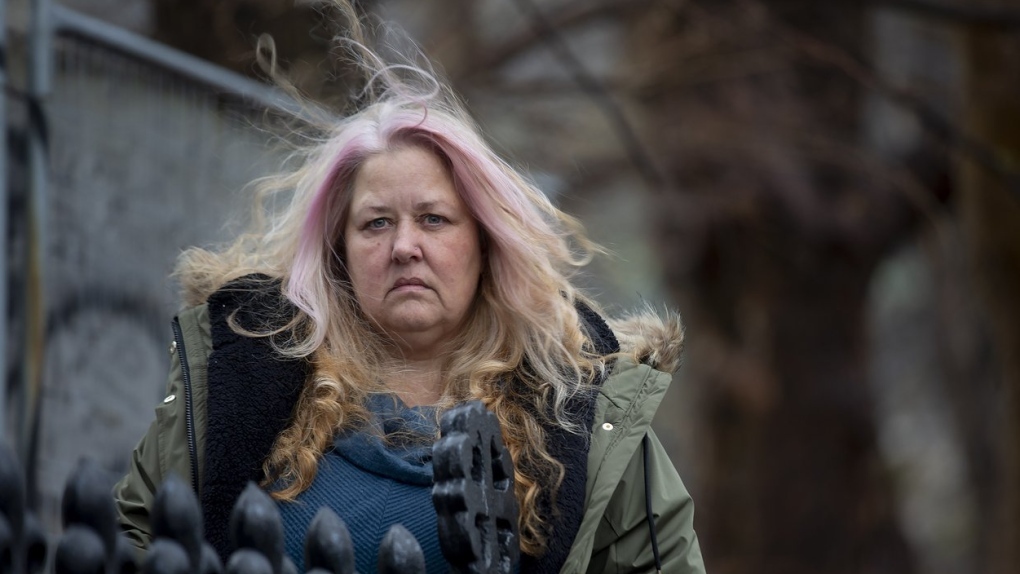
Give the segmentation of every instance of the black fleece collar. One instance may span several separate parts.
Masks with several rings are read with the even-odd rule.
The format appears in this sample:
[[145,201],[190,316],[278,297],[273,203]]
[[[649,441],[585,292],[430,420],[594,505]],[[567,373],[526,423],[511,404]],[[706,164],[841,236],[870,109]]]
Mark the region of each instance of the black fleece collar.
[[[274,352],[268,339],[242,336],[231,329],[227,321],[236,310],[239,323],[250,328],[262,325],[265,309],[279,309],[282,298],[277,288],[265,283],[264,278],[248,279],[243,278],[212,294],[208,302],[211,326],[212,348],[208,368],[207,436],[205,442],[205,467],[201,493],[206,538],[225,561],[231,550],[227,534],[232,506],[248,481],[260,482],[264,477],[262,465],[276,438],[290,423],[293,408],[310,373],[310,367],[305,360],[284,359]],[[522,555],[521,572],[553,574],[562,569],[583,517],[589,437],[569,433],[558,427],[549,426],[545,428],[549,453],[565,466],[565,476],[556,498],[556,512],[546,503],[545,517],[552,526],[547,552],[540,558]],[[578,304],[578,311],[597,354],[610,354],[619,350],[619,344],[605,321],[586,305]],[[594,418],[596,393],[572,398],[566,405],[567,414],[583,428],[591,428]]]
[[207,429],[205,444],[205,465],[201,494],[206,538],[225,562],[231,550],[228,537],[229,518],[233,505],[248,481],[260,482],[263,478],[262,464],[277,437],[288,425],[293,407],[309,374],[309,364],[303,360],[283,359],[276,354],[267,338],[246,337],[233,331],[227,321],[236,310],[241,324],[250,327],[256,326],[257,309],[274,308],[261,305],[266,295],[264,291],[254,291],[235,283],[214,293],[208,301],[211,327],[212,349],[208,363]]
[[[546,552],[538,558],[522,553],[520,571],[532,574],[557,574],[565,562],[583,518],[587,471],[587,460],[590,447],[590,436],[570,433],[558,426],[546,425],[545,429],[547,451],[564,466],[565,474],[556,496],[555,513],[548,500],[540,501],[542,515],[552,526],[552,532],[548,539]],[[582,303],[577,303],[577,310],[596,354],[604,355],[619,352],[619,344],[611,329],[597,313]],[[569,418],[578,423],[581,428],[591,429],[594,421],[596,392],[572,397],[565,406]],[[601,386],[603,380],[598,380],[595,386]]]

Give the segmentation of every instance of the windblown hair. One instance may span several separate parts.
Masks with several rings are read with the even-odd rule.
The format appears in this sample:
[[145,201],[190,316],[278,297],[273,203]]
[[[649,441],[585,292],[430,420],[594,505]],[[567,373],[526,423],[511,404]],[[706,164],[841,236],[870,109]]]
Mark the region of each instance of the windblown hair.
[[542,500],[553,501],[564,469],[546,450],[543,424],[552,424],[576,433],[589,433],[568,418],[563,405],[574,394],[591,390],[591,383],[604,370],[604,358],[594,354],[574,306],[579,299],[590,305],[570,282],[574,272],[589,261],[598,248],[585,237],[579,222],[554,207],[544,194],[492,150],[461,105],[430,70],[406,66],[385,66],[359,42],[350,42],[361,51],[361,64],[371,70],[372,95],[361,109],[327,127],[313,144],[290,159],[294,169],[260,180],[256,213],[246,233],[218,251],[192,248],[181,255],[175,272],[191,302],[196,304],[233,279],[258,272],[269,277],[266,287],[280,289],[287,304],[266,321],[275,328],[245,334],[270,337],[279,354],[308,360],[314,369],[293,412],[292,423],[277,439],[264,467],[275,498],[290,501],[312,484],[320,457],[337,433],[362,426],[367,417],[363,404],[368,394],[381,391],[382,374],[392,358],[393,342],[373,327],[360,310],[346,270],[343,232],[348,214],[355,176],[368,158],[405,146],[419,146],[436,154],[446,164],[457,191],[480,227],[485,258],[480,285],[466,324],[445,360],[441,408],[469,399],[481,399],[497,416],[516,467],[516,495],[520,504],[521,549],[534,556],[543,553],[549,526],[538,511]]

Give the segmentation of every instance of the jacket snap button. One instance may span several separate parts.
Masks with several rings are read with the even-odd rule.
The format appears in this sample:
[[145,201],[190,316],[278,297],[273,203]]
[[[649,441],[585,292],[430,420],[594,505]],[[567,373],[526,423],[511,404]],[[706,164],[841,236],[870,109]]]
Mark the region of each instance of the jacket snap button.
[[169,354],[172,355],[175,353],[177,346],[177,342],[172,340],[169,346]]
[[611,423],[607,422],[602,425],[603,430],[610,431],[614,429],[614,425]]
[[175,394],[171,394],[165,398],[163,402],[164,404],[172,402],[176,399],[176,395]]

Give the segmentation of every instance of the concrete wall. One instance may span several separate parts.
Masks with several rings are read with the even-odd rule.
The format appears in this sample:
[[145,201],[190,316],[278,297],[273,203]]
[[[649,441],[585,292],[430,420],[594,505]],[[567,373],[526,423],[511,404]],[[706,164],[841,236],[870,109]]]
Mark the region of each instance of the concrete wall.
[[278,164],[270,135],[257,127],[261,116],[183,80],[98,48],[64,40],[60,45],[54,93],[47,106],[51,146],[51,186],[48,191],[45,248],[45,294],[47,305],[47,341],[39,443],[38,480],[43,518],[55,523],[64,482],[79,457],[93,457],[118,476],[126,470],[131,450],[153,419],[153,408],[162,400],[169,361],[170,321],[179,304],[175,286],[168,276],[179,253],[188,246],[209,244],[227,238],[226,223],[245,209],[244,184]]

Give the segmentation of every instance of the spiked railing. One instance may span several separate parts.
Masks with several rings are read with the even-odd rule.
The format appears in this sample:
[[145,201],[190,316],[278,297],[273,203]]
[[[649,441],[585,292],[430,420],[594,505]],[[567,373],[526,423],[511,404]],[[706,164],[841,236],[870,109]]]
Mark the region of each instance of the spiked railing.
[[[48,539],[39,522],[25,507],[25,486],[21,468],[11,451],[0,443],[0,574],[232,574],[299,574],[285,553],[282,523],[276,503],[258,486],[250,482],[236,502],[229,522],[229,539],[234,550],[224,566],[214,549],[203,538],[202,511],[193,490],[177,477],[171,474],[158,489],[150,514],[153,539],[143,561],[137,562],[135,551],[118,529],[115,507],[104,471],[91,461],[82,461],[67,482],[62,501],[63,527],[51,564],[47,565]],[[519,556],[517,526],[518,506],[513,494],[514,476],[512,459],[503,445],[496,417],[476,401],[451,409],[441,420],[441,438],[433,447],[433,501],[437,509],[439,543],[454,574],[509,574],[516,572]],[[308,574],[356,574],[353,544],[346,523],[329,508],[321,508],[306,531],[304,559]],[[379,574],[424,574],[427,568],[420,545],[409,531],[399,524],[392,526],[377,549]]]

